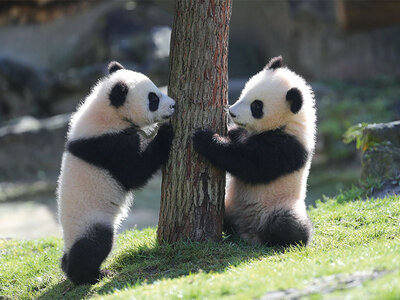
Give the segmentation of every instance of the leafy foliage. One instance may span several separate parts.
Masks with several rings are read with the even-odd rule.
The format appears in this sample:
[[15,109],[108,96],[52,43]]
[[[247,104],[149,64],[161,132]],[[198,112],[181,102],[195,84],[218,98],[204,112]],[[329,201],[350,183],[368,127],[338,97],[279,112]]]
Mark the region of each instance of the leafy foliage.
[[350,142],[356,141],[356,148],[358,149],[362,149],[364,152],[368,147],[366,138],[363,133],[365,128],[368,126],[368,123],[359,123],[359,124],[349,127],[343,136],[343,142],[347,144],[352,143]]

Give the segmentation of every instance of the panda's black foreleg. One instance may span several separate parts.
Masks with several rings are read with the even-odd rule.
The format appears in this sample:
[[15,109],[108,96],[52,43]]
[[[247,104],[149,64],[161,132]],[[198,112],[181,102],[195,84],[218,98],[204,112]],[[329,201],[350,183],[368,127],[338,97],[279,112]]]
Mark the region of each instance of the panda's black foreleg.
[[310,242],[313,230],[311,221],[307,218],[303,220],[299,219],[295,214],[288,210],[280,209],[271,213],[263,227],[258,233],[260,240],[265,244],[269,246],[288,246],[301,244],[305,246]]
[[[157,135],[141,153],[138,164],[131,168],[131,172],[130,176],[131,180],[131,186],[135,188],[143,186],[162,165],[165,164],[168,158],[172,143],[173,137],[173,132],[171,124],[163,124],[159,129]],[[140,172],[136,171],[140,169]]]
[[198,129],[193,136],[193,146],[196,151],[203,156],[218,168],[228,172],[246,182],[253,183],[258,183],[262,182],[262,174],[265,173],[260,157],[262,157],[262,147],[258,147],[257,145],[249,145],[248,143],[236,142],[223,138],[210,129]]
[[85,236],[75,242],[68,253],[63,255],[62,262],[62,269],[73,283],[78,285],[83,284],[94,284],[101,276],[100,266],[111,251],[113,240],[113,229],[109,226],[102,224],[95,224],[90,229]]

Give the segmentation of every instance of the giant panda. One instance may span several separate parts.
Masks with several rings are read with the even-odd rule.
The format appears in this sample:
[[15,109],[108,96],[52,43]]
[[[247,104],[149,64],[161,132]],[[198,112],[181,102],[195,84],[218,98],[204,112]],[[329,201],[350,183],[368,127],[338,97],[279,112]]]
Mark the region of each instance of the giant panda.
[[237,102],[229,108],[230,117],[236,125],[228,130],[228,137],[223,137],[208,129],[198,129],[193,136],[194,149],[217,167],[229,172],[226,189],[224,227],[227,232],[236,234],[251,243],[273,246],[286,246],[298,244],[307,245],[311,239],[313,228],[306,211],[305,201],[308,175],[315,144],[315,134],[316,112],[313,91],[303,78],[282,65],[282,57],[277,57],[270,60],[264,69],[248,80]]
[[99,81],[71,118],[60,173],[57,192],[59,215],[64,237],[64,254],[61,261],[61,265],[68,278],[75,284],[95,283],[97,279],[104,275],[105,271],[100,271],[100,266],[111,250],[116,229],[129,208],[131,200],[131,191],[144,185],[153,174],[167,161],[173,137],[172,127],[168,124],[161,125],[156,136],[146,144],[139,131],[158,122],[164,121],[171,117],[175,109],[175,101],[164,94],[145,75],[126,69],[119,63],[113,62],[108,65],[108,75]]

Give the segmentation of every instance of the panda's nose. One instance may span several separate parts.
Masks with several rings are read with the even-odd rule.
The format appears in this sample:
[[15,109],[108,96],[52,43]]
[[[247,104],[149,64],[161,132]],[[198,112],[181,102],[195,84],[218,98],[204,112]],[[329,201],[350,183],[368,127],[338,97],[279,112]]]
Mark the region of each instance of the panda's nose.
[[229,114],[230,114],[232,118],[236,118],[236,115],[234,113],[233,114],[231,110],[229,110]]
[[177,104],[171,104],[170,107],[171,109],[175,109],[176,105]]

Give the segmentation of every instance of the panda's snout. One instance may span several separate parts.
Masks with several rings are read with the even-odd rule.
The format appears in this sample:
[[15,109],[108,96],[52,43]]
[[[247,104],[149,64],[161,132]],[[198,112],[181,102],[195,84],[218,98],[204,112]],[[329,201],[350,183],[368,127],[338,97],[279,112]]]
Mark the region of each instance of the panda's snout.
[[169,107],[169,108],[174,110],[176,106],[175,102],[173,105],[172,103]]

